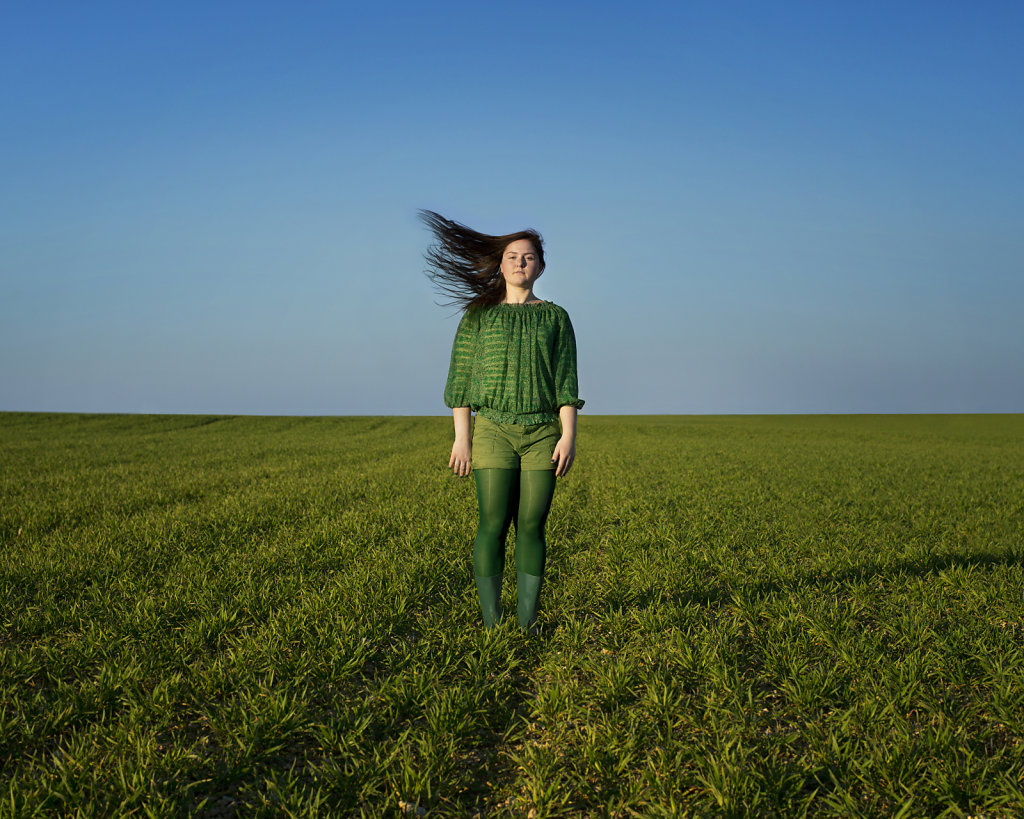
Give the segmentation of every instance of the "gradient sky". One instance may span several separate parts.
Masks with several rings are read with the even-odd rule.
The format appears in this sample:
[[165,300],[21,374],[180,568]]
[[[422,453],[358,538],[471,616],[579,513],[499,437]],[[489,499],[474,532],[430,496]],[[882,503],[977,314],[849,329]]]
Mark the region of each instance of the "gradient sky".
[[545,236],[548,267],[535,292],[566,307],[576,327],[584,413],[1024,412],[1024,4],[1017,2],[863,2],[378,2],[3,2],[0,20],[0,410],[252,414],[439,414],[457,313],[437,304],[421,256],[430,238],[414,215],[423,206],[492,234],[533,226]]

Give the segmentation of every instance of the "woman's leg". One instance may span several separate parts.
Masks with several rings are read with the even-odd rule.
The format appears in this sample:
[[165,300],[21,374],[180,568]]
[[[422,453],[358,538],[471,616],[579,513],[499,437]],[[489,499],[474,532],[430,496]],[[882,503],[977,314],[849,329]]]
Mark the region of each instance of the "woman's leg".
[[555,488],[556,479],[554,470],[529,470],[521,472],[519,484],[519,499],[516,523],[517,604],[519,625],[525,630],[529,630],[535,621],[546,556],[546,544],[544,531]]
[[501,584],[505,561],[505,542],[510,524],[516,512],[516,506],[519,489],[519,469],[474,469],[479,511],[479,520],[473,555],[474,571],[485,627],[492,627],[501,619]]

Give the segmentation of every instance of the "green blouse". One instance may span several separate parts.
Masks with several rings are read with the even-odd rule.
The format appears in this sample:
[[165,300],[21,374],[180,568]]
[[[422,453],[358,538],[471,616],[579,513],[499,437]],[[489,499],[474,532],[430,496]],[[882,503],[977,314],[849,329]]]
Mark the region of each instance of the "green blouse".
[[526,425],[559,420],[559,407],[566,405],[582,408],[584,401],[578,398],[577,361],[574,331],[568,315],[562,307],[550,302],[520,305],[504,304],[468,309],[462,317],[454,340],[444,399],[448,408],[468,407],[493,421]]

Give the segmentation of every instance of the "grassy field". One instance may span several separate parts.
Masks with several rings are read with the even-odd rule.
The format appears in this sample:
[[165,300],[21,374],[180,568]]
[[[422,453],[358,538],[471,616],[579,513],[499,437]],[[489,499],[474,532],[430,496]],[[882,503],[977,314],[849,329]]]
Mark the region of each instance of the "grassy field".
[[[447,472],[451,419],[149,416],[2,413],[0,417],[0,816],[281,816],[355,815],[502,816],[1024,816],[1024,416],[581,417],[577,465],[557,490],[548,529],[549,557],[537,637],[525,637],[513,626],[481,631],[470,558],[476,511],[473,484]],[[505,605],[514,607],[510,561]]]

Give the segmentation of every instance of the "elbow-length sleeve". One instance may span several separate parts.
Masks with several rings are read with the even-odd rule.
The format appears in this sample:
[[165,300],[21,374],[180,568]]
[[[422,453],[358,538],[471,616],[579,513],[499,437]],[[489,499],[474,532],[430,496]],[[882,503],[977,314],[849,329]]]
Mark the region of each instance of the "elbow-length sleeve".
[[470,405],[470,395],[474,362],[476,357],[476,351],[479,332],[479,319],[471,308],[465,312],[459,324],[453,344],[449,370],[444,392],[445,405],[450,408],[465,407]]
[[563,314],[562,319],[559,323],[557,345],[555,378],[556,402],[558,407],[569,405],[581,409],[585,402],[579,398],[578,386],[576,341],[572,324],[567,314]]

